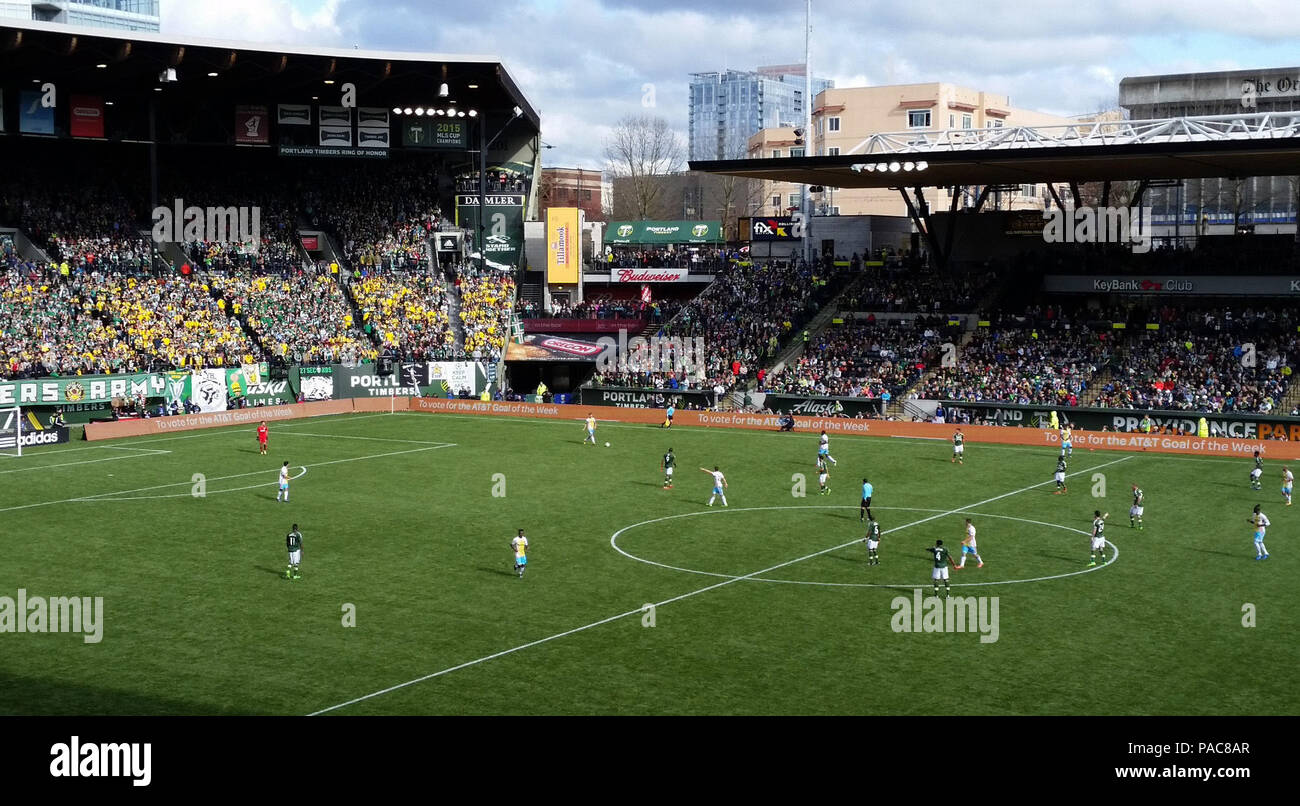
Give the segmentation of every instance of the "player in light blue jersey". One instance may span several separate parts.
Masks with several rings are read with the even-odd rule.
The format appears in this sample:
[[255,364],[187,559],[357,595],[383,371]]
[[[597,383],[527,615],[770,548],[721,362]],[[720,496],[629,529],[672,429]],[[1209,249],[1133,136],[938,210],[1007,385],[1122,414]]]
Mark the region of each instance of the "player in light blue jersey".
[[1254,505],[1252,517],[1248,518],[1248,522],[1255,527],[1254,536],[1254,542],[1257,554],[1255,560],[1264,560],[1270,558],[1264,542],[1266,529],[1271,523],[1265,514],[1262,513],[1260,505]]
[[860,522],[863,522],[865,517],[875,520],[871,513],[871,504],[874,487],[864,476],[862,486],[862,498],[860,506]]

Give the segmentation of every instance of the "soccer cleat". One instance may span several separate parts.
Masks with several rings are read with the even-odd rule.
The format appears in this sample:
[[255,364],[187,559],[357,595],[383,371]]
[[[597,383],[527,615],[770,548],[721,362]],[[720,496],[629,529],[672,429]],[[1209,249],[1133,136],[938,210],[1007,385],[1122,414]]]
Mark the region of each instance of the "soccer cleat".
[[977,568],[982,568],[984,565],[983,561],[982,563],[981,561],[977,566]]
[[1093,567],[1097,565],[1096,561],[1094,560],[1089,563],[1087,567]]
[[1262,558],[1263,559],[1267,559],[1272,555],[1266,554],[1264,554]]

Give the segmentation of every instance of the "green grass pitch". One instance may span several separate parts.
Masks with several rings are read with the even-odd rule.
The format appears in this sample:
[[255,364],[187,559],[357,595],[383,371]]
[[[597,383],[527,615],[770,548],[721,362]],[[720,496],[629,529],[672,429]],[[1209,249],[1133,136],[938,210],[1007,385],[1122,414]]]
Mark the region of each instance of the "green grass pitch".
[[[1295,593],[1297,509],[1282,506],[1279,462],[1266,465],[1264,491],[1249,490],[1247,460],[1075,451],[1067,496],[1052,495],[1055,451],[968,443],[964,466],[952,465],[946,442],[836,436],[829,496],[816,494],[816,435],[601,424],[597,447],[584,445],[581,423],[406,414],[340,416],[272,425],[270,455],[259,456],[252,429],[226,429],[42,450],[0,461],[0,596],[103,596],[105,631],[96,645],[69,634],[0,633],[0,714],[1297,714],[1300,702],[1285,686],[1300,657]],[[953,595],[999,597],[998,640],[982,643],[978,633],[895,632],[892,601],[919,586],[928,596],[931,562],[923,550],[939,537],[957,552],[965,516],[975,521],[986,566],[952,573]],[[863,475],[875,485],[874,509],[884,531],[880,566],[867,566],[857,508]],[[1106,535],[1120,553],[1112,564],[1089,571],[1087,531],[1095,508],[1110,512]],[[284,536],[294,521],[304,534],[303,580],[285,580]],[[1257,563],[1246,519],[1257,502],[1270,517],[1269,560]],[[712,481],[696,468],[717,464],[727,474],[729,509],[705,507]],[[508,543],[519,527],[531,538],[527,574],[516,579]],[[1146,529],[1129,529],[1130,483],[1146,490]],[[295,469],[289,504],[275,502],[276,472],[284,459]],[[663,490],[659,459],[669,446],[679,458],[674,490]],[[806,496],[796,497],[794,473],[806,477]],[[207,495],[194,497],[195,474],[203,474]],[[344,626],[345,605],[355,608],[355,626]],[[1242,626],[1247,604],[1257,626]]]

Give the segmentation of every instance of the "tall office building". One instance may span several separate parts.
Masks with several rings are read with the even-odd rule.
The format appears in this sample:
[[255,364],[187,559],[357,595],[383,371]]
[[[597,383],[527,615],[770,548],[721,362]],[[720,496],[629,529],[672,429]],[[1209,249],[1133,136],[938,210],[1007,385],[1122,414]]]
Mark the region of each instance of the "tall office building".
[[[765,128],[803,125],[805,65],[776,65],[749,71],[729,70],[691,74],[689,121],[689,160],[702,160],[744,158],[747,154],[748,137]],[[813,96],[835,85],[831,80],[812,78]]]
[[76,26],[150,32],[160,32],[160,0],[0,0],[0,18],[22,19],[66,24]]

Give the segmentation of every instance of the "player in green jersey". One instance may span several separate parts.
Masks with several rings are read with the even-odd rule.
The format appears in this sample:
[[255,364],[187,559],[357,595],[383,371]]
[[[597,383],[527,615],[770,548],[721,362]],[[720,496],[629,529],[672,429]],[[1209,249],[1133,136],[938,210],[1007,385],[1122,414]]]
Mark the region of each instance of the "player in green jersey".
[[300,569],[302,553],[302,538],[298,524],[294,523],[291,532],[286,535],[286,547],[288,551],[288,565],[285,572],[285,579],[301,579]]
[[1063,494],[1068,492],[1066,482],[1066,476],[1067,464],[1065,456],[1063,454],[1058,460],[1054,478],[1057,488],[1054,494]]
[[671,447],[667,452],[663,457],[661,461],[661,468],[665,474],[664,489],[672,489],[673,475],[676,459]]
[[1105,523],[1110,513],[1103,513],[1099,510],[1094,510],[1094,516],[1093,527],[1091,535],[1091,558],[1088,567],[1095,567],[1098,563],[1098,556],[1103,566],[1107,561],[1105,555],[1106,540],[1104,536]]
[[1139,530],[1143,529],[1144,497],[1144,491],[1134,483],[1132,487],[1133,503],[1130,512],[1130,527],[1132,528],[1136,526]]
[[874,518],[870,520],[864,540],[868,550],[868,565],[879,565],[878,547],[881,537],[881,531],[879,523]]
[[938,597],[938,583],[941,579],[944,583],[945,599],[950,595],[949,574],[949,567],[953,562],[948,549],[943,546],[942,539],[935,541],[935,546],[925,549],[933,558],[932,582],[934,590],[934,596]]

